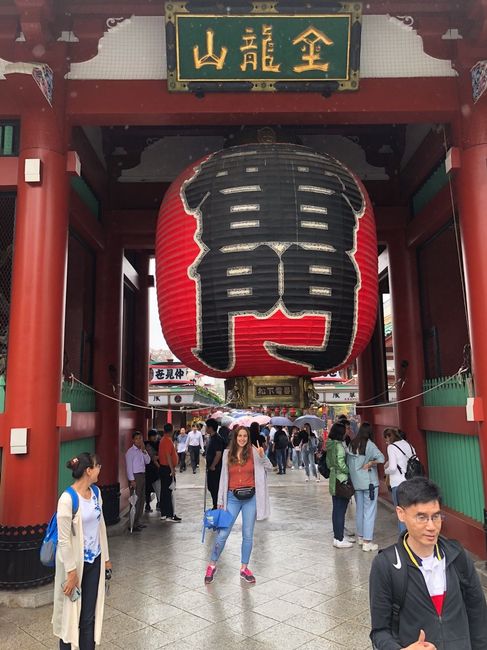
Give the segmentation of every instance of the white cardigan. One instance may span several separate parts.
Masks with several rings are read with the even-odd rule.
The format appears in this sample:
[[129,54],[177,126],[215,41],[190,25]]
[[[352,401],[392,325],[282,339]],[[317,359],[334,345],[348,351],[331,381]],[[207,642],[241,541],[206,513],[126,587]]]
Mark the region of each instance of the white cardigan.
[[[56,564],[54,590],[54,606],[52,620],[54,634],[66,643],[71,643],[73,650],[79,647],[79,621],[83,594],[79,599],[74,602],[64,595],[61,585],[66,581],[66,574],[76,568],[80,586],[82,581],[84,561],[84,541],[80,506],[76,514],[72,518],[72,499],[69,493],[63,492],[58,501],[57,513],[58,533],[58,543],[56,555]],[[109,555],[105,522],[102,514],[100,522],[101,565],[95,614],[95,643],[100,645],[103,618],[105,595],[105,562],[109,560]],[[102,505],[101,492],[99,498],[100,508]]]
[[[272,470],[272,464],[265,455],[261,458],[253,446],[252,447],[254,466],[257,520],[262,520],[270,517],[270,503],[268,486],[267,481],[267,470]],[[222,460],[222,469],[220,479],[218,497],[218,505],[222,505],[226,509],[227,505],[228,485],[229,481],[228,466],[228,450],[224,450]]]

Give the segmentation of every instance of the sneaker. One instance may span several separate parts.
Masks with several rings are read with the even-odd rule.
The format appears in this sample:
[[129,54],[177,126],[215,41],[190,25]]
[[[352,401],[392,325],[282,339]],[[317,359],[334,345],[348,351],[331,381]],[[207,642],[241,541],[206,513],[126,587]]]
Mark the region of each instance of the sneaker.
[[309,477],[306,477],[305,480],[305,482],[309,482]]
[[181,518],[176,515],[171,516],[173,517],[168,518],[168,521],[175,522],[181,522],[182,520]]
[[247,568],[245,569],[240,571],[240,577],[246,582],[251,584],[255,584],[256,580],[254,576],[251,571]]
[[336,539],[333,540],[333,546],[336,548],[350,548],[354,545],[345,538],[344,539],[340,541]]
[[353,544],[357,543],[356,542],[356,538],[355,537],[351,537],[347,535],[344,535],[344,539],[349,542]]
[[357,538],[357,542],[359,546],[362,546],[364,542],[363,541],[363,537],[359,536]]
[[150,505],[146,505],[145,508],[145,512],[149,513],[153,512],[153,511]]
[[209,584],[213,582],[217,569],[216,566],[214,566],[208,565],[205,575],[204,580],[205,584]]
[[167,520],[167,516],[161,516],[160,519],[161,521],[165,521]]
[[318,483],[319,483],[321,479],[318,477],[316,479],[317,484]]
[[377,551],[379,547],[378,548],[378,544],[371,542],[364,542],[362,546],[362,550],[366,552],[370,552]]

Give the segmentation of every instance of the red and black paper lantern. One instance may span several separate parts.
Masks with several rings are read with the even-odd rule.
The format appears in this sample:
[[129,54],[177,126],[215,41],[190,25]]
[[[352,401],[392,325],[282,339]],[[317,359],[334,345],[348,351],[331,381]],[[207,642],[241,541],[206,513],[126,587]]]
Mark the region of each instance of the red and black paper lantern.
[[377,293],[377,250],[374,218],[370,201],[360,181],[336,159],[301,146],[289,144],[256,144],[235,147],[214,153],[187,168],[171,185],[161,206],[157,229],[156,256],[157,291],[161,324],[167,343],[174,354],[194,370],[218,377],[269,375],[317,375],[347,365],[364,349],[372,333],[376,317]]

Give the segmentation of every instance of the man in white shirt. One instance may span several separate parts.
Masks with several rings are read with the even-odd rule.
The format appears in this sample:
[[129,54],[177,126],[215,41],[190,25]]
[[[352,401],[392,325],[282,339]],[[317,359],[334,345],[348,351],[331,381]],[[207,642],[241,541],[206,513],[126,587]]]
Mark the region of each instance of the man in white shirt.
[[196,469],[199,465],[199,460],[200,450],[204,452],[204,444],[203,437],[201,431],[193,427],[189,432],[186,443],[186,450],[189,450],[192,468],[194,475],[196,473]]
[[145,494],[145,478],[146,466],[150,461],[150,457],[144,446],[142,435],[139,431],[134,431],[132,435],[133,444],[127,451],[125,456],[127,476],[130,489],[134,489],[137,496],[136,510],[133,528],[133,531],[140,532],[145,526],[141,521],[144,508]]

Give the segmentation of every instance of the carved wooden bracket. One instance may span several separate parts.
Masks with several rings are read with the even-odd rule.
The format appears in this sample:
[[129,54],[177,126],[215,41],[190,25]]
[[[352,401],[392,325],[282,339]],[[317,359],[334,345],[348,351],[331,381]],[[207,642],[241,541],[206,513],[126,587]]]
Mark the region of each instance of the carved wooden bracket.
[[[14,0],[16,5],[11,7],[11,13],[2,15],[0,21],[0,57],[10,61],[18,60],[46,62],[59,69],[61,65],[60,60],[56,66],[53,60],[62,56],[67,56],[66,63],[87,61],[97,55],[100,40],[106,32],[125,20],[127,16],[112,17],[110,14],[76,13],[71,14],[62,12],[56,13],[52,0]],[[66,52],[58,52],[61,48],[58,40],[63,32],[71,32],[76,38],[62,45],[66,47]],[[22,41],[16,41],[20,33],[24,36]]]
[[54,13],[52,0],[15,0],[15,4],[19,11],[19,15],[21,30],[27,43],[34,47],[38,46],[44,48],[53,40],[54,36],[51,26],[55,17]]

